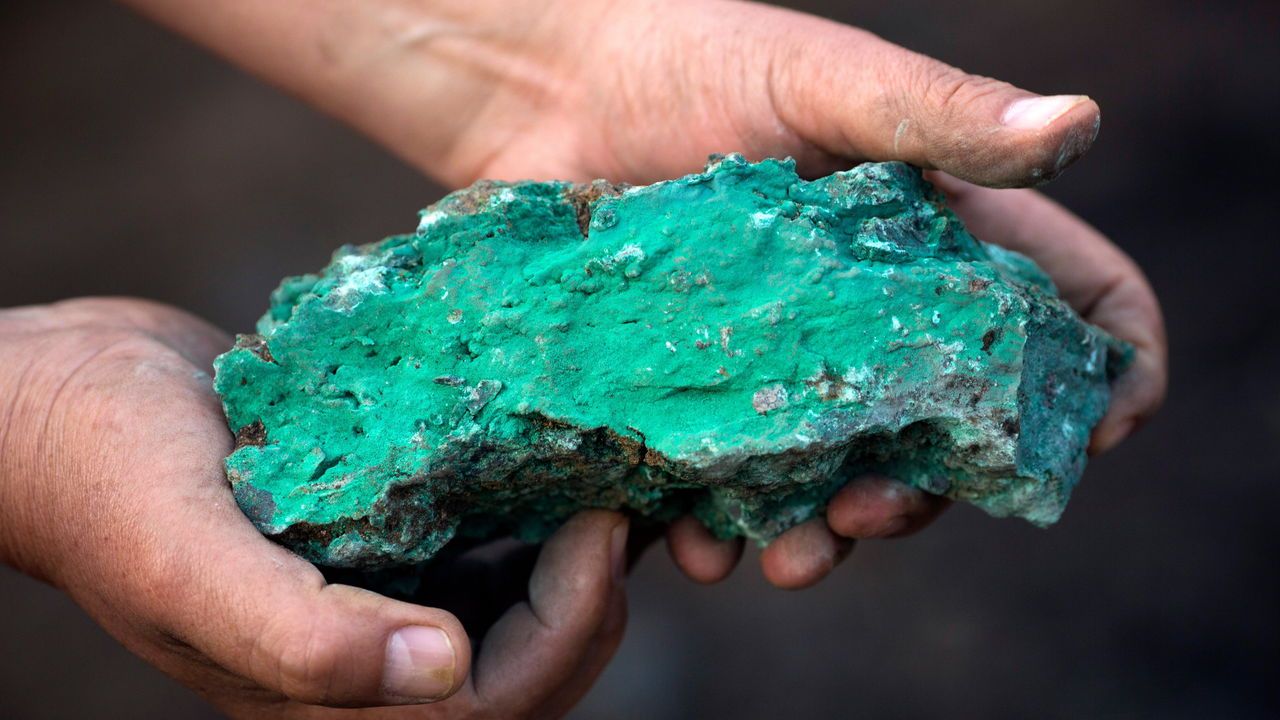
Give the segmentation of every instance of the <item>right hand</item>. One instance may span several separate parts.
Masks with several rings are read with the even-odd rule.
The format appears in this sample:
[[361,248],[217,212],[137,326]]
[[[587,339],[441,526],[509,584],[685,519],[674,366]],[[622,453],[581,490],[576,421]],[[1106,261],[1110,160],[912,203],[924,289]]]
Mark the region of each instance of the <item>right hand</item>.
[[[140,301],[94,299],[0,312],[0,559],[65,591],[122,644],[235,717],[511,718],[559,716],[583,695],[619,645],[627,611],[622,583],[627,520],[616,512],[588,511],[574,517],[544,545],[530,576],[525,563],[496,563],[495,571],[522,566],[519,574],[466,573],[478,586],[450,587],[448,594],[486,605],[511,591],[475,658],[467,634],[452,613],[325,581],[317,568],[260,535],[235,504],[221,464],[233,445],[208,373],[213,356],[231,345],[230,337],[178,310]],[[396,705],[361,712],[333,708]]]
[[[988,189],[936,171],[927,175],[946,194],[948,203],[977,237],[1031,256],[1052,278],[1062,297],[1088,321],[1134,345],[1134,364],[1115,382],[1109,410],[1092,431],[1089,453],[1098,455],[1118,445],[1161,406],[1167,385],[1167,342],[1159,302],[1140,268],[1122,250],[1079,217],[1032,189]],[[834,495],[824,515],[783,533],[760,554],[764,575],[781,588],[804,588],[824,578],[850,551],[854,540],[903,537],[928,526],[951,502],[884,477],[870,476],[855,479]],[[726,577],[737,564],[743,547],[740,540],[718,540],[691,517],[673,524],[667,540],[672,556],[692,579],[712,583]]]

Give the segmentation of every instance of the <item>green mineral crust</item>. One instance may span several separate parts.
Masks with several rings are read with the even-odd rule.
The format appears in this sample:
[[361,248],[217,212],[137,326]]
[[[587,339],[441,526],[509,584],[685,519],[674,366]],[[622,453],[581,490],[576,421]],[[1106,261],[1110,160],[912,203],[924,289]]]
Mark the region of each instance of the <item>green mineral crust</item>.
[[1057,520],[1083,470],[1089,431],[1107,410],[1110,381],[1127,363],[1129,349],[1082,320],[1057,297],[1049,279],[1027,258],[975,240],[913,167],[896,163],[868,164],[813,181],[799,179],[790,160],[752,163],[732,155],[714,159],[704,173],[643,187],[551,182],[477,183],[423,211],[417,232],[358,247],[343,246],[320,274],[285,279],[256,330],[218,359],[216,383],[238,446],[225,463],[237,501],[261,531],[319,564],[368,569],[423,562],[456,536],[539,539],[581,507],[625,508],[661,522],[691,511],[718,535],[767,540],[820,512],[837,488],[854,474],[875,470],[935,493],[1045,525]]

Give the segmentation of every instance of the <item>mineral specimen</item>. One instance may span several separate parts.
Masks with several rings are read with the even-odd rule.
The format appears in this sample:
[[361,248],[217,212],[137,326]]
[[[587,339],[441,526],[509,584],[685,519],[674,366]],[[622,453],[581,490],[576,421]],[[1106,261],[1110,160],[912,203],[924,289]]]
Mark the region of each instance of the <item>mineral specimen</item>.
[[791,161],[747,162],[715,157],[705,172],[645,187],[483,182],[448,196],[422,213],[417,233],[339,250],[323,273],[284,280],[257,329],[218,359],[216,383],[238,443],[226,466],[237,501],[261,531],[312,560],[328,566],[374,568],[422,562],[457,535],[540,538],[579,507],[622,507],[660,521],[691,511],[720,536],[743,535],[763,542],[816,514],[850,475],[875,470],[934,492],[1043,525],[1057,520],[1084,467],[1087,438],[1109,403],[1109,381],[1126,363],[1128,348],[1083,321],[1055,296],[1051,282],[1027,258],[974,240],[916,169],[897,163],[868,164],[814,181],[798,179]]

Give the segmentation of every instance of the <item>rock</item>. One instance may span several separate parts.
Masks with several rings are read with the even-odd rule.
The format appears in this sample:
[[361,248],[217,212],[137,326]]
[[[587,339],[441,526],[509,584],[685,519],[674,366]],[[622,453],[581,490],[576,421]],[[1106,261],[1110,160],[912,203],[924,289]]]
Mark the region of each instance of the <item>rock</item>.
[[225,465],[238,502],[261,531],[320,565],[373,569],[424,561],[456,536],[542,538],[579,507],[622,507],[661,521],[692,511],[719,536],[746,536],[762,542],[817,514],[848,476],[879,471],[927,490],[1045,526],[1058,518],[1082,472],[1089,432],[1108,407],[1110,381],[1128,361],[1129,349],[1078,318],[1031,260],[973,239],[916,169],[897,163],[869,164],[808,183],[798,178],[790,161],[750,162],[731,156],[713,159],[706,172],[645,187],[483,182],[450,195],[422,213],[418,232],[359,247],[342,247],[324,272],[284,280],[257,329],[216,361],[216,383],[238,446]]

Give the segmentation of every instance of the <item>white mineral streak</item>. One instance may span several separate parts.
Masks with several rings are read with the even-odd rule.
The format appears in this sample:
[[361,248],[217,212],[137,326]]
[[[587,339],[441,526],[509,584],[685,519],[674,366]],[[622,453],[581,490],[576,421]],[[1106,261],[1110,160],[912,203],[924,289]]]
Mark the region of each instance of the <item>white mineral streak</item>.
[[338,274],[342,279],[328,294],[325,300],[327,307],[344,314],[349,314],[359,306],[366,295],[382,293],[388,291],[382,276],[384,258],[380,255],[352,254],[340,257]]
[[644,260],[646,256],[642,248],[638,245],[630,242],[608,257],[601,259],[602,264],[609,268],[628,260],[640,261]]
[[423,211],[417,230],[418,234],[423,234],[432,226],[445,218],[446,214],[437,210]]
[[756,228],[766,228],[778,219],[778,213],[775,211],[761,211],[753,213],[750,217],[751,225]]

